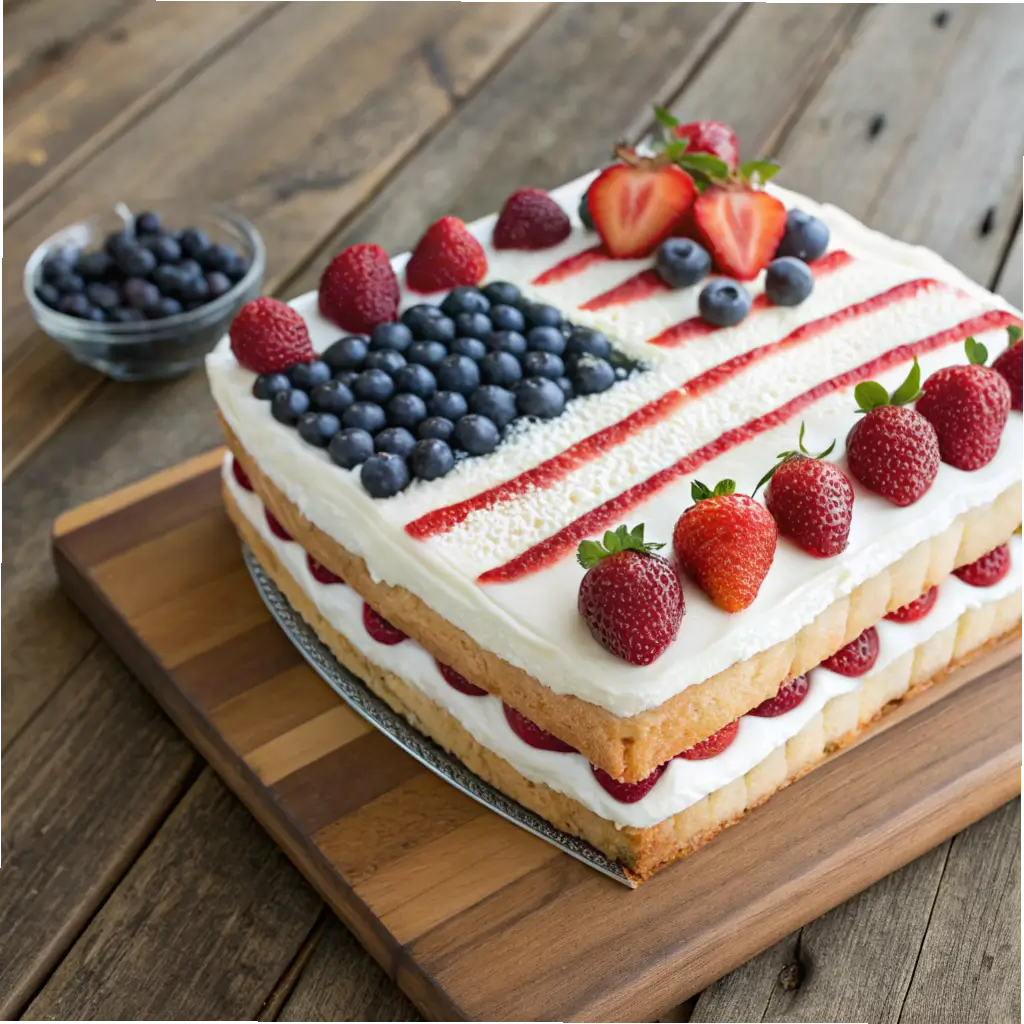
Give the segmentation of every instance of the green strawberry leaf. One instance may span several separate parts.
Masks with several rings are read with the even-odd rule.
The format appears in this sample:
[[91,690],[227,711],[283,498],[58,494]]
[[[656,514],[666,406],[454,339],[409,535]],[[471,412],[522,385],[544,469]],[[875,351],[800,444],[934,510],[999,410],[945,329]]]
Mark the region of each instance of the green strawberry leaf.
[[921,372],[918,362],[915,356],[912,367],[903,383],[889,397],[888,404],[899,406],[911,403],[921,395]]
[[590,569],[603,559],[623,551],[632,550],[646,555],[664,547],[662,543],[644,542],[644,525],[640,524],[631,530],[622,524],[613,531],[606,531],[601,541],[585,540],[579,544],[577,552],[577,561],[585,569]]
[[669,111],[663,107],[655,105],[653,109],[655,118],[660,125],[667,129],[675,129],[681,122]]
[[1009,346],[1011,347],[1019,342],[1022,336],[1022,327],[1015,325],[1011,325],[1007,327],[1007,332],[1009,339]]
[[715,486],[714,493],[714,497],[731,495],[735,492],[736,488],[735,482],[730,479],[724,479]]
[[681,161],[686,153],[688,144],[686,139],[673,139],[663,144],[662,150],[669,159],[677,163]]
[[806,424],[802,421],[798,439],[798,450],[780,452],[777,456],[778,462],[770,468],[766,474],[759,480],[752,493],[752,497],[756,496],[758,490],[769,482],[781,465],[790,460],[801,456],[821,460],[825,459],[835,448],[836,440],[834,439],[828,447],[820,453],[814,454],[807,449],[804,442]]
[[739,172],[743,179],[749,180],[756,176],[760,183],[765,183],[775,176],[781,169],[778,163],[768,160],[751,160],[740,165]]
[[860,383],[855,387],[854,396],[860,412],[869,412],[873,409],[888,404],[888,395],[883,386],[876,381],[865,381]]
[[687,152],[677,159],[678,163],[686,169],[700,173],[713,180],[726,179],[729,175],[728,165],[719,158],[707,153]]
[[965,350],[969,363],[973,365],[985,365],[988,358],[988,352],[985,345],[976,341],[971,335],[965,341]]
[[607,553],[600,542],[591,540],[584,540],[579,544],[577,555],[577,560],[583,568],[588,569],[597,564]]
[[691,497],[695,503],[713,497],[713,492],[704,484],[696,479],[691,486]]

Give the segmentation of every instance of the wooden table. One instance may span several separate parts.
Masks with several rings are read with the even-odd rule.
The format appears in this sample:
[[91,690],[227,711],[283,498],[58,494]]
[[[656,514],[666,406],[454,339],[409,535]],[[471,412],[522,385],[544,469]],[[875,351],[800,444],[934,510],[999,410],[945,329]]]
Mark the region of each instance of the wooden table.
[[[353,241],[374,240],[397,253],[442,213],[471,218],[495,208],[518,185],[554,186],[605,159],[613,139],[643,135],[655,101],[685,117],[716,117],[734,123],[746,151],[780,158],[784,184],[835,202],[896,237],[923,242],[1021,306],[1021,163],[1024,117],[1024,12],[1020,5],[453,4],[158,3],[127,0],[5,0],[4,514],[2,767],[4,808],[0,884],[0,1013],[9,1016],[415,1020],[416,1010],[355,942],[57,588],[49,556],[49,525],[60,511],[216,444],[218,433],[202,374],[164,385],[115,385],[72,363],[34,328],[20,290],[20,269],[33,246],[50,232],[113,201],[176,195],[229,201],[257,223],[269,246],[267,291],[290,296],[311,288],[329,256]],[[1016,801],[780,943],[677,1010],[676,1020],[1020,1021],[1020,810]]]

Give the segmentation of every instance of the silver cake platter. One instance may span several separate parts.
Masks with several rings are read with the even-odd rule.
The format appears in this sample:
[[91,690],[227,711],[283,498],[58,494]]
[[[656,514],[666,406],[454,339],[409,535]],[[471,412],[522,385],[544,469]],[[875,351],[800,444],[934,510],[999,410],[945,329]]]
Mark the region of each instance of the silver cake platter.
[[244,560],[258,591],[274,619],[313,669],[349,706],[425,767],[448,782],[457,789],[512,823],[556,846],[564,852],[610,878],[631,888],[637,887],[621,866],[581,839],[557,829],[545,820],[504,795],[469,770],[432,741],[418,732],[371,691],[363,682],[340,663],[301,616],[295,611],[247,546],[242,547]]

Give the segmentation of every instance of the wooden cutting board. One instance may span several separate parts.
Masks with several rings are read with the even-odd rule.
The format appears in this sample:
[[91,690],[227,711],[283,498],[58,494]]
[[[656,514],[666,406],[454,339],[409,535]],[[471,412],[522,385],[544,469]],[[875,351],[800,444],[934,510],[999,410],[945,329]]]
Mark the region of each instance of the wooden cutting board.
[[271,619],[243,564],[236,536],[219,504],[219,452],[213,452],[62,516],[54,527],[54,557],[66,590],[181,728],[367,948],[429,1018],[448,1020],[651,1020],[779,939],[911,860],[1020,793],[1020,639],[991,650],[879,724],[866,739],[787,789],[693,856],[631,892],[490,812],[437,778],[364,722],[310,669]]

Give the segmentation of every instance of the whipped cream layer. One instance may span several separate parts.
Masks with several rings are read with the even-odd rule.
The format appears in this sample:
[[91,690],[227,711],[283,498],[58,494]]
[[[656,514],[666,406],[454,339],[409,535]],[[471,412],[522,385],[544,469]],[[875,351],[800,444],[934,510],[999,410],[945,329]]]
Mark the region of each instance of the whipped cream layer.
[[[568,319],[601,327],[617,348],[647,367],[603,394],[574,400],[556,420],[517,428],[490,457],[465,459],[443,480],[415,483],[394,498],[376,502],[362,489],[357,471],[344,471],[270,415],[269,405],[250,394],[255,375],[236,364],[226,337],[207,359],[211,388],[225,420],[265,473],[310,521],[364,560],[373,578],[407,589],[485,648],[559,693],[572,694],[622,717],[639,713],[797,633],[829,605],[899,559],[923,539],[941,533],[962,513],[985,505],[1020,482],[1023,453],[1020,413],[1012,413],[995,460],[969,475],[943,464],[930,491],[910,509],[899,509],[855,484],[856,498],[849,548],[836,558],[816,560],[783,540],[756,602],[737,616],[721,612],[690,582],[683,580],[687,610],[677,639],[656,663],[638,669],[613,657],[595,642],[575,609],[580,570],[569,546],[508,582],[482,585],[479,578],[514,563],[590,517],[719,436],[896,347],[950,330],[986,311],[1010,309],[929,250],[900,243],[866,228],[842,212],[774,187],[782,201],[822,217],[832,232],[830,253],[850,256],[818,278],[812,296],[798,307],[756,307],[743,323],[668,347],[650,344],[651,337],[694,316],[699,288],[658,292],[635,302],[588,311],[578,307],[651,267],[651,260],[599,260],[552,284],[530,285],[550,267],[593,248],[599,239],[580,226],[575,208],[592,174],[551,193],[569,213],[575,229],[563,244],[541,252],[495,251],[490,243],[494,216],[469,226],[487,252],[490,280],[504,279],[561,308]],[[675,521],[690,502],[690,482],[732,478],[748,493],[781,451],[794,447],[801,420],[806,421],[809,447],[823,448],[835,437],[841,465],[843,440],[856,419],[851,386],[810,404],[787,422],[757,435],[631,501],[627,509],[583,536],[599,535],[607,525],[646,523],[648,538],[669,542]],[[528,474],[653,407],[669,410],[647,421],[642,432],[627,431],[539,483]],[[500,488],[499,497],[444,529],[415,538],[405,527]],[[318,315],[315,292],[293,302],[308,323],[315,350],[321,351],[344,333]],[[961,340],[921,356],[922,373],[965,361]],[[698,394],[695,379],[748,354],[757,357]],[[1006,345],[1002,328],[974,331],[994,355]],[[909,361],[870,376],[895,389],[905,375]],[[442,297],[414,295],[403,289],[402,306]],[[871,306],[874,297],[895,290],[895,297]],[[393,261],[400,279],[407,255]],[[815,332],[813,338],[792,339],[801,330]],[[843,311],[867,304],[854,318]],[[757,296],[761,279],[748,285]]]
[[588,760],[581,754],[540,750],[526,744],[509,726],[499,697],[465,695],[445,682],[432,656],[410,638],[391,646],[380,644],[367,633],[362,620],[362,598],[346,584],[322,584],[310,574],[304,550],[296,543],[283,541],[271,533],[260,498],[240,487],[232,474],[230,454],[223,463],[223,478],[240,509],[327,622],[370,662],[402,679],[450,713],[478,743],[501,757],[529,781],[543,784],[575,800],[600,817],[620,827],[650,827],[682,811],[748,773],[801,730],[833,698],[859,690],[865,682],[954,623],[964,612],[999,600],[1021,589],[1021,539],[1015,535],[1011,541],[1011,571],[995,587],[974,588],[952,576],[941,585],[936,603],[925,618],[913,623],[879,622],[879,656],[873,668],[861,678],[846,678],[819,666],[809,673],[809,693],[795,709],[772,719],[743,715],[735,741],[719,755],[699,762],[674,758],[649,793],[633,804],[623,803],[607,792],[596,779]]

